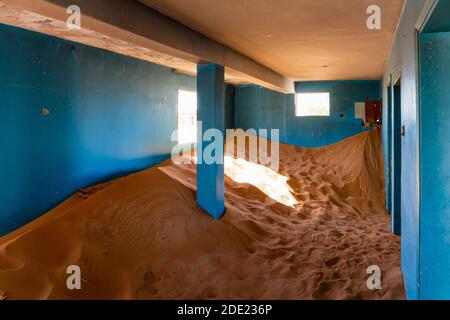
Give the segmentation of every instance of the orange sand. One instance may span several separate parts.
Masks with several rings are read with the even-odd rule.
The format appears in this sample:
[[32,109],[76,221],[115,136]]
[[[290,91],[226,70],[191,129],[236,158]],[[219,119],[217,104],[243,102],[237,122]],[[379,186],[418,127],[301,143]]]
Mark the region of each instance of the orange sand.
[[[390,234],[390,219],[384,209],[380,133],[376,131],[355,136],[330,147],[309,149],[280,145],[280,173],[291,178],[288,182],[299,204],[292,208],[276,202],[253,186],[226,179],[226,215],[219,221],[211,219],[197,206],[195,198],[195,165],[175,166],[166,161],[161,169],[153,168],[80,192],[41,218],[0,240],[0,298],[21,299],[404,299],[404,294],[400,262],[400,239]],[[66,287],[66,268],[74,263],[82,269],[82,290],[69,291]],[[366,270],[369,265],[379,265],[382,271],[382,290],[368,291]]]

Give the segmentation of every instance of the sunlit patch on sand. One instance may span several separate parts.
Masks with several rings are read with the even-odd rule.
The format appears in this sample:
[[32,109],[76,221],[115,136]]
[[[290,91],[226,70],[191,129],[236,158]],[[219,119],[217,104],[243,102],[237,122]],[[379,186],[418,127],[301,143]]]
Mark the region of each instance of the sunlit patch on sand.
[[[299,203],[291,193],[292,189],[287,183],[288,178],[279,174],[268,167],[262,165],[247,161],[241,158],[236,158],[229,156],[224,156],[224,169],[226,176],[238,183],[245,183],[253,185],[272,199],[287,206],[292,207]],[[197,159],[196,155],[185,154],[179,156],[176,160],[180,163],[188,163],[197,164]]]
[[239,183],[247,183],[256,187],[271,198],[287,206],[294,207],[298,202],[291,193],[291,189],[287,182],[288,178],[277,173],[265,166],[246,161],[240,158],[235,159],[226,155],[225,160],[225,174],[233,180]]

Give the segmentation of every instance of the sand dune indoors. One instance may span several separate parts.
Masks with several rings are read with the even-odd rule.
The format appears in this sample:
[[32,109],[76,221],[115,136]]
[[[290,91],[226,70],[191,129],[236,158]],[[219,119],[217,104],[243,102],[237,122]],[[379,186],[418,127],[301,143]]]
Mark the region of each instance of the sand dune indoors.
[[[226,178],[226,215],[218,221],[211,218],[197,206],[195,196],[195,164],[174,166],[169,160],[162,165],[80,192],[41,218],[0,240],[0,290],[10,299],[377,299],[404,299],[400,261],[400,240],[390,233],[390,218],[384,210],[384,188],[382,179],[381,142],[377,130],[355,136],[329,147],[311,149],[280,145],[280,175],[288,178],[287,183],[295,202],[287,206],[271,198],[255,186]],[[66,287],[66,268],[70,265],[80,265],[82,273],[82,290],[69,291]],[[382,271],[382,289],[373,291],[366,288],[366,268],[371,265],[379,265]]]

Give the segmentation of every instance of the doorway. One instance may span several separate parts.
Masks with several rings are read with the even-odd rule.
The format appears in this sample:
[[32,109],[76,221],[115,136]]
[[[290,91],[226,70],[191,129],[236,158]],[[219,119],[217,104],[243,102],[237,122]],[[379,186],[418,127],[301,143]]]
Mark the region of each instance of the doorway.
[[386,116],[382,124],[386,123],[386,128],[385,130],[386,134],[386,138],[383,142],[386,146],[385,166],[386,182],[386,208],[390,215],[393,212],[392,207],[392,113],[393,115],[392,108],[393,103],[392,100],[393,95],[392,90],[392,81],[390,78],[389,84],[386,90],[387,92],[387,100],[386,107],[387,105]]
[[392,208],[392,230],[395,235],[401,235],[401,174],[402,170],[401,166],[402,160],[402,136],[406,135],[402,127],[401,110],[401,77],[393,84],[392,97],[392,151]]

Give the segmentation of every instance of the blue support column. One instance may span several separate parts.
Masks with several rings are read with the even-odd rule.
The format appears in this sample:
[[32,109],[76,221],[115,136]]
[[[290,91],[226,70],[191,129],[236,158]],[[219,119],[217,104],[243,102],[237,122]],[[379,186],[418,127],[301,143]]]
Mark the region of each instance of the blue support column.
[[[198,65],[197,84],[198,106],[198,121],[202,122],[201,130],[198,134],[199,138],[209,129],[217,129],[224,135],[225,127],[224,86],[224,67],[214,64]],[[224,169],[223,160],[219,163],[207,164],[202,157],[203,151],[212,141],[203,141],[203,139],[199,139],[198,152],[197,177],[197,201],[199,205],[213,217],[217,219],[223,215],[224,211]],[[223,139],[221,142],[221,148],[223,148]]]

